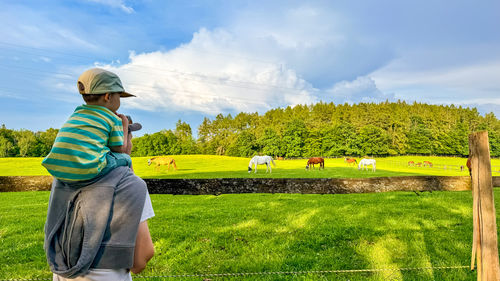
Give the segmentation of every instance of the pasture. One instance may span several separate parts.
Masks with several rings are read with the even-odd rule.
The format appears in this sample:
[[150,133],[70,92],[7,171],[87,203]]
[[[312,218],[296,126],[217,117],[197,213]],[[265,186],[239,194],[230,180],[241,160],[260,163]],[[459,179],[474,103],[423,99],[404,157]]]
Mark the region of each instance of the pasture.
[[[475,273],[465,268],[439,269],[444,266],[465,266],[470,264],[472,233],[472,197],[470,191],[422,193],[420,197],[408,192],[320,195],[294,194],[237,194],[214,196],[151,195],[156,215],[149,223],[156,250],[156,254],[142,275],[149,276],[226,273],[366,269],[396,268],[392,271],[282,275],[264,275],[229,277],[206,277],[208,280],[476,280]],[[50,273],[43,253],[43,229],[50,192],[0,192],[0,279],[31,278],[50,278]],[[167,280],[204,280],[205,277],[187,278],[168,278]],[[500,189],[495,191],[495,198],[500,198]],[[497,199],[497,218],[500,206]],[[429,268],[409,270],[404,268]],[[160,280],[153,277],[146,280]]]
[[[466,164],[466,158],[453,157],[407,156],[376,158],[376,172],[368,171],[358,171],[357,166],[345,164],[343,158],[325,158],[325,170],[319,170],[317,164],[314,169],[306,170],[307,159],[275,160],[276,167],[272,166],[272,174],[265,173],[265,165],[259,165],[257,173],[248,173],[248,165],[250,158],[207,155],[175,155],[169,156],[175,159],[178,170],[172,168],[168,171],[166,166],[162,166],[158,170],[152,165],[148,167],[148,157],[133,157],[133,165],[136,173],[142,178],[352,178],[375,177],[424,175],[449,176],[468,176],[467,167],[461,172],[459,167]],[[14,176],[49,175],[41,165],[42,158],[0,158],[0,176]],[[492,174],[500,177],[500,159],[492,159]],[[428,161],[433,162],[433,167],[424,167],[408,166],[409,161],[419,162]]]

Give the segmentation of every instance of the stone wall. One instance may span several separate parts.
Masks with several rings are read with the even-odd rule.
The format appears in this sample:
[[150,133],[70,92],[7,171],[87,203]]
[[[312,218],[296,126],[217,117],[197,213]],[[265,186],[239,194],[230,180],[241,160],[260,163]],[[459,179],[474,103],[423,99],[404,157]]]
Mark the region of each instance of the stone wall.
[[150,193],[163,194],[217,194],[244,193],[298,193],[321,194],[361,193],[376,192],[399,191],[427,191],[448,190],[453,191],[466,190],[470,190],[470,181],[468,177],[411,176],[413,177],[387,177],[352,179],[276,179],[270,179],[260,178],[256,179],[242,178],[220,179],[146,179]]
[[53,178],[50,176],[0,176],[0,192],[17,191],[45,191],[50,190]]
[[[386,177],[351,179],[326,178],[320,179],[270,179],[260,178],[256,179],[246,178],[202,179],[146,179],[150,193],[155,194],[191,194],[195,195],[206,194],[251,193],[307,193],[318,194],[384,192],[391,191],[430,191],[445,190],[449,191],[470,190],[470,177],[419,176],[409,177]],[[34,176],[16,177],[0,177],[0,192],[15,191],[50,190],[52,177],[48,176]],[[493,177],[493,186],[500,187],[500,177]]]

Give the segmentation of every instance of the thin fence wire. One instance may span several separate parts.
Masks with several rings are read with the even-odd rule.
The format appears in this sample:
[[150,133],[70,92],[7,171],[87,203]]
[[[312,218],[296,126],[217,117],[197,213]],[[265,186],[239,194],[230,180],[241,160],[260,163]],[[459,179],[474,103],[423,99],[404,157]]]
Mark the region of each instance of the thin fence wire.
[[[414,161],[414,164],[409,164],[408,162],[393,160],[386,160],[382,157],[377,157],[377,166],[394,167],[400,167],[420,169],[442,170],[451,171],[455,171],[464,172],[464,175],[468,174],[468,170],[465,163],[465,161],[463,165],[451,164],[439,164],[433,163],[432,166],[426,165],[422,162],[418,161]],[[491,165],[491,170],[493,175],[500,174],[500,165]],[[277,160],[305,160],[310,158],[308,157],[289,157],[281,159],[274,159]],[[335,159],[344,158],[348,156],[322,156],[323,158],[328,159]],[[349,156],[348,158],[362,158],[360,157],[353,157]],[[467,159],[464,157],[464,161]],[[420,165],[416,165],[419,163],[420,162]]]
[[[432,164],[432,166],[425,165],[421,161],[419,166],[418,164],[419,162],[416,162],[410,165],[408,162],[405,162],[393,160],[383,161],[379,164],[391,167],[406,167],[418,169],[444,170],[451,171],[458,171],[463,172],[468,174],[468,169],[465,164],[461,165],[449,164]],[[492,174],[500,173],[500,165],[491,165]]]
[[[470,266],[447,266],[425,267],[416,267],[394,268],[366,269],[356,269],[334,270],[321,270],[299,271],[287,271],[265,272],[250,272],[228,273],[216,273],[194,274],[166,275],[157,275],[151,276],[141,275],[133,276],[133,279],[167,278],[195,278],[233,277],[258,276],[283,275],[301,275],[324,274],[335,274],[348,273],[352,274],[363,273],[374,273],[398,271],[417,271],[440,270],[448,270],[465,269],[470,268]],[[52,278],[32,278],[28,279],[0,279],[0,281],[33,281],[52,280]]]

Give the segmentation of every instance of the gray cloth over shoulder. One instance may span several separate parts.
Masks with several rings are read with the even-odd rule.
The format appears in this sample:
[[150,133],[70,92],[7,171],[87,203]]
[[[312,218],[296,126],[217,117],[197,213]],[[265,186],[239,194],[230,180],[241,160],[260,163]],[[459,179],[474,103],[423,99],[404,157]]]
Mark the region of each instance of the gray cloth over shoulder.
[[52,185],[46,222],[44,247],[49,265],[52,272],[66,278],[74,278],[86,274],[90,268],[103,269],[125,269],[132,268],[135,243],[138,228],[147,190],[146,183],[132,172],[130,168],[122,166],[114,169],[100,180],[85,187],[75,188],[55,179]]

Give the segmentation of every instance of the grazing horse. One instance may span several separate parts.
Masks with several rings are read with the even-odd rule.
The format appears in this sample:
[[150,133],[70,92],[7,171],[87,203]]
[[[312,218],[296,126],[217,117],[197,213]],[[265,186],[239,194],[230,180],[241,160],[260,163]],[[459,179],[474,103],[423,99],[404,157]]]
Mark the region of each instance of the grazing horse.
[[167,171],[170,170],[170,165],[173,164],[173,166],[177,171],[177,167],[174,159],[170,157],[153,157],[155,158],[148,159],[148,166],[150,166],[153,162],[155,165],[155,170],[157,169],[159,170],[161,165],[168,165],[167,170]]
[[422,162],[419,162],[415,164],[415,166],[420,167],[422,166]]
[[252,165],[254,165],[255,174],[257,171],[257,165],[267,164],[266,165],[266,173],[267,173],[269,169],[270,174],[272,172],[271,163],[276,167],[276,165],[274,161],[271,156],[254,156],[250,161],[248,167],[248,172],[250,173],[252,170]]
[[413,161],[409,161],[408,164],[408,166],[415,166],[415,162]]
[[323,168],[324,170],[324,159],[320,157],[312,157],[307,161],[306,170],[308,170],[310,165],[312,165],[313,170],[315,164],[320,164],[320,165],[319,169]]
[[425,167],[426,166],[433,167],[433,164],[429,161],[423,161],[423,166]]
[[348,164],[348,165],[353,164],[351,165],[355,165],[357,164],[357,160],[353,158],[345,157],[344,160],[344,162]]
[[360,170],[362,166],[365,171],[367,168],[367,166],[372,165],[372,171],[375,172],[376,170],[376,160],[374,159],[369,159],[365,158],[365,159],[360,160],[358,167],[358,170]]

